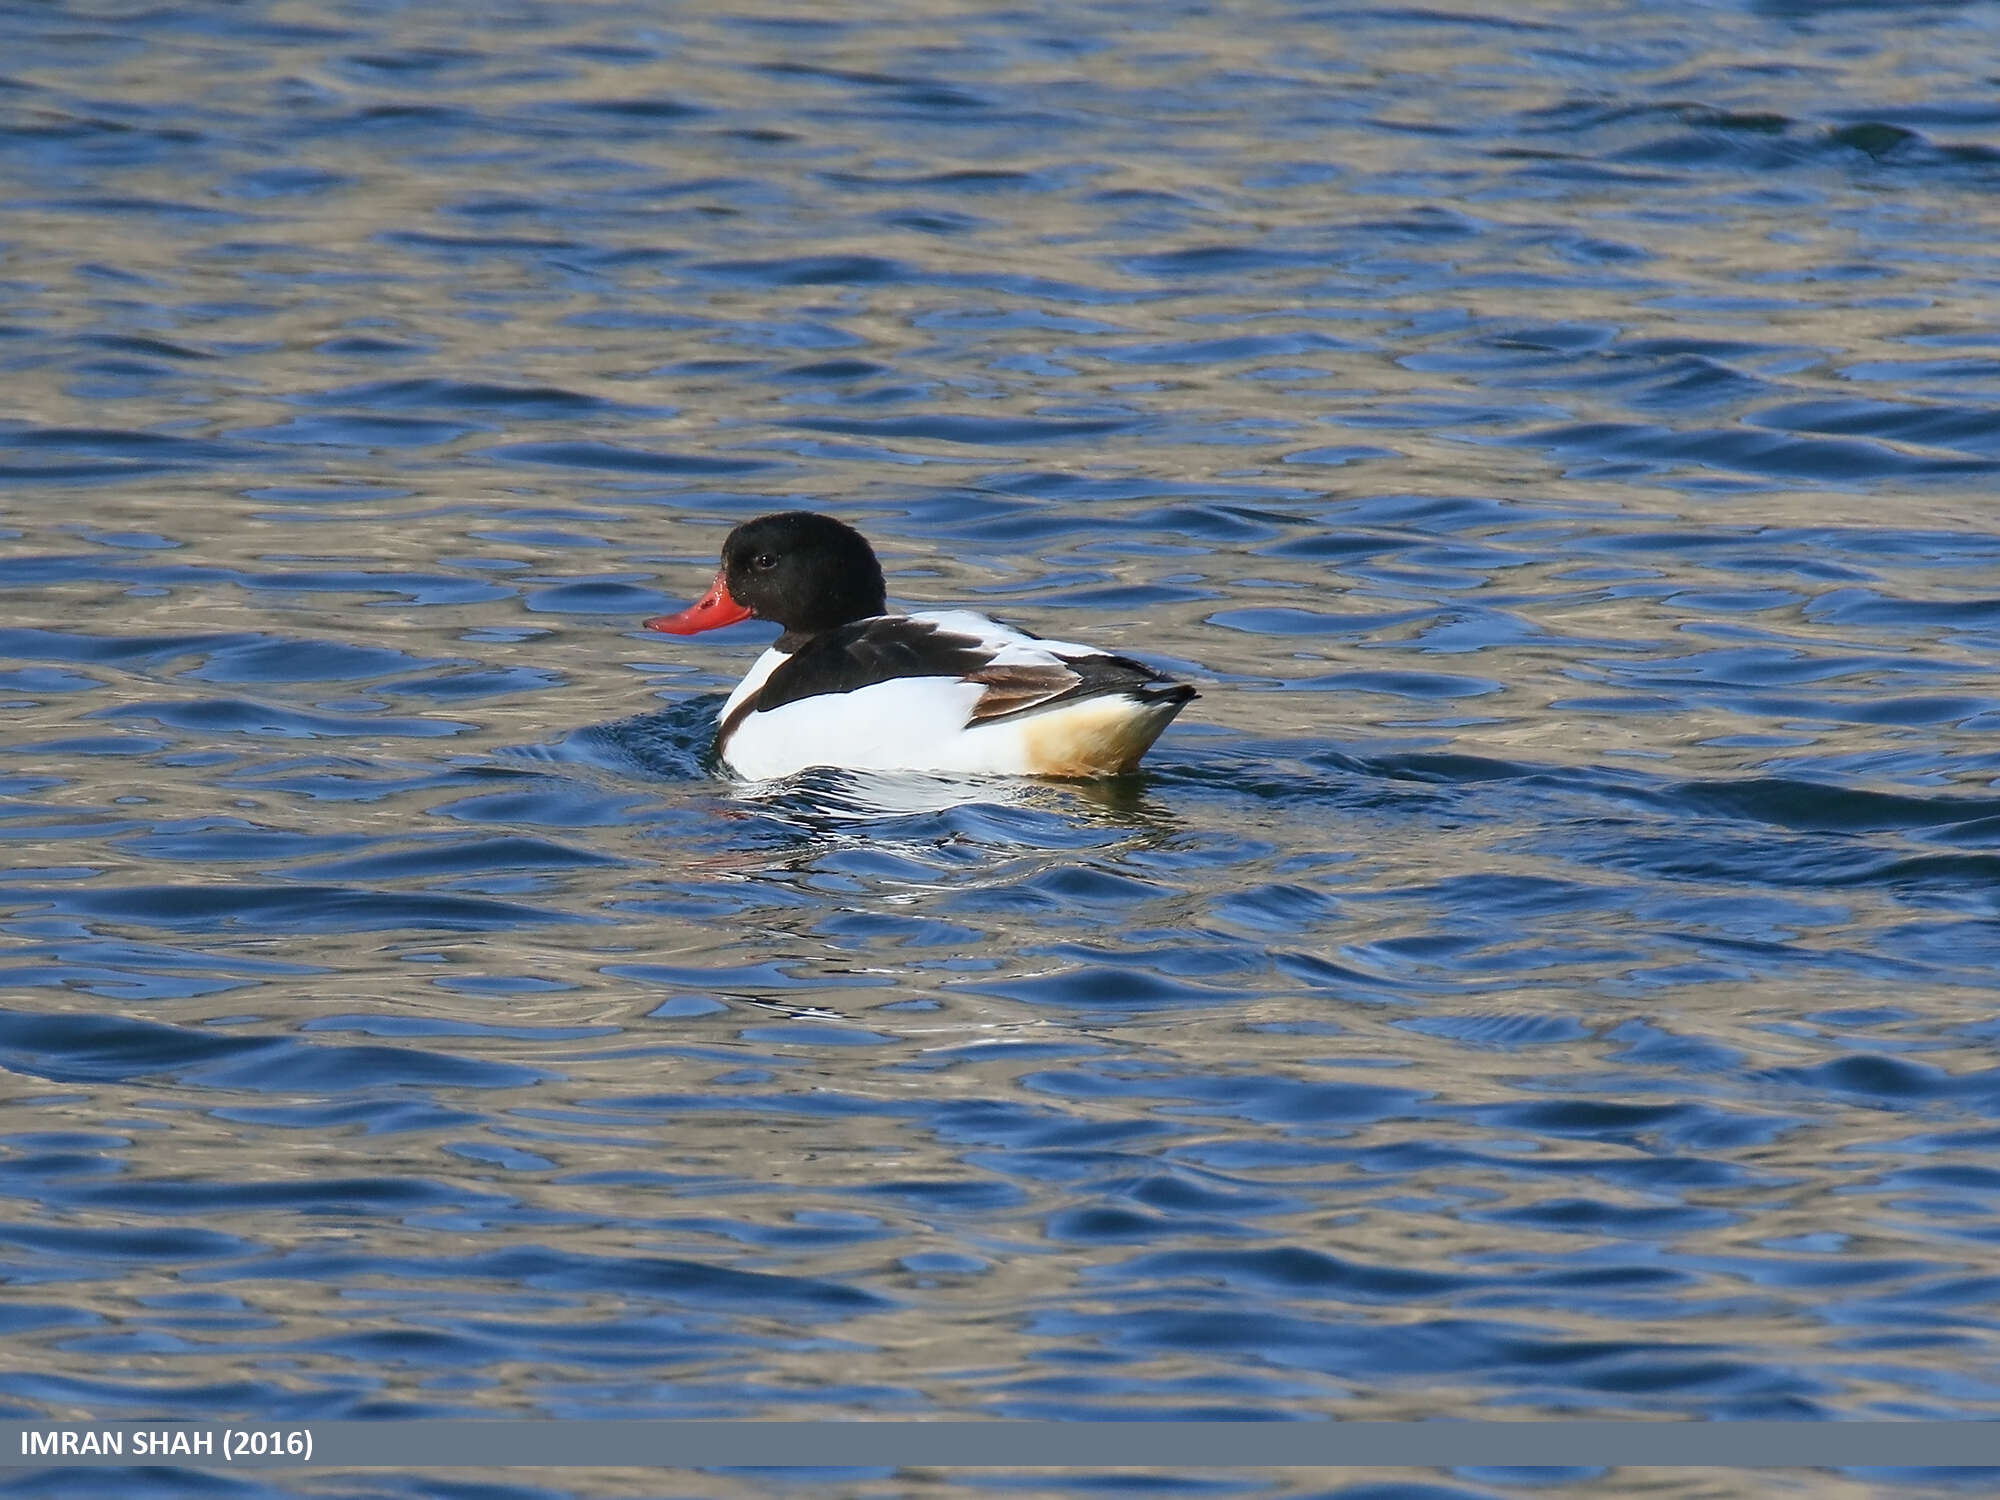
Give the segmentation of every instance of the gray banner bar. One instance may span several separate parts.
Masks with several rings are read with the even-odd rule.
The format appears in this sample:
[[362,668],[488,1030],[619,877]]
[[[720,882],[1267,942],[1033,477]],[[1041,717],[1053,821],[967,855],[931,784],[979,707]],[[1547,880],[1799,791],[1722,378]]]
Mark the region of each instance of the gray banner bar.
[[60,1423],[0,1422],[0,1468],[134,1463],[208,1467],[446,1467],[619,1466],[684,1468],[775,1467],[1238,1468],[1292,1466],[1457,1466],[2000,1467],[2000,1422],[1876,1421],[1835,1422],[1523,1421],[1342,1422],[752,1421],[581,1421],[492,1419],[261,1424],[138,1422]]

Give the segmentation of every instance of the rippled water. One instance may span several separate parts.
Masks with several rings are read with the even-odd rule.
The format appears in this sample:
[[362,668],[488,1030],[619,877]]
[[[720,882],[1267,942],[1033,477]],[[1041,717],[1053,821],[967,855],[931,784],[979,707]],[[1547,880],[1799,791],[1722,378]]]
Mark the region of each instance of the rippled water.
[[[1519,4],[1486,8],[821,6],[714,17],[644,5],[253,4],[223,8],[13,7],[0,14],[1,581],[0,1147],[0,1409],[14,1416],[2000,1417],[2000,1017],[2000,303],[1994,8]],[[674,641],[635,627],[702,588],[727,525],[798,503],[836,511],[876,537],[901,602],[962,605],[1147,656],[1203,690],[1136,779],[1103,786],[807,778],[751,790],[711,772],[709,718],[769,627]],[[235,1479],[230,1494],[440,1494],[421,1475]],[[1335,1479],[1155,1476],[1174,1492],[1301,1493]],[[615,1476],[547,1478],[518,1494],[640,1493]],[[1750,1493],[1774,1478],[1653,1479],[1658,1493]],[[1511,1493],[1519,1476],[1455,1474],[1428,1494]],[[156,1472],[115,1493],[209,1493],[213,1481]],[[27,1480],[21,1494],[107,1493],[103,1475]],[[843,1493],[911,1493],[885,1473]]]

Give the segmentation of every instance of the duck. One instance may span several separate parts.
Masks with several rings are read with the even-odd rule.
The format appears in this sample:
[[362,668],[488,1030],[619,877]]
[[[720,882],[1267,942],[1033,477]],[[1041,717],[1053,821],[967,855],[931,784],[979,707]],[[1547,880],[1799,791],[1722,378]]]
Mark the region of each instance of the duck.
[[647,629],[683,637],[756,618],[779,625],[782,634],[755,662],[719,710],[716,749],[727,769],[750,780],[780,779],[811,768],[938,774],[1096,778],[1128,774],[1197,691],[1127,657],[1085,645],[1037,637],[963,609],[892,613],[875,550],[858,531],[831,515],[790,510],[743,522],[727,534],[714,582],[696,604],[643,622]]

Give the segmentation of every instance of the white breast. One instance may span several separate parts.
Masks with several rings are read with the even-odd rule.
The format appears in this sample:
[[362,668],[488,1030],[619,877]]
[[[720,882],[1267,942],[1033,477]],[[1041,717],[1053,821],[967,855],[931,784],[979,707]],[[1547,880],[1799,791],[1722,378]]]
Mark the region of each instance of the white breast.
[[775,670],[790,658],[790,653],[781,651],[773,646],[760,655],[726,701],[718,714],[718,721],[725,721],[738,706],[761,688]]

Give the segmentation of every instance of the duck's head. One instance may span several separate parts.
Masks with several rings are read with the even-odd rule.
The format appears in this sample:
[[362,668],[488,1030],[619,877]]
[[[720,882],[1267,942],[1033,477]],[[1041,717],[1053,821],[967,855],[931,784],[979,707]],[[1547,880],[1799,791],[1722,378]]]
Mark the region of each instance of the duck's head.
[[856,530],[831,517],[805,510],[767,515],[735,527],[724,541],[719,572],[703,599],[680,612],[646,620],[647,629],[686,636],[755,617],[780,624],[788,636],[803,637],[887,612],[882,570],[868,542]]

